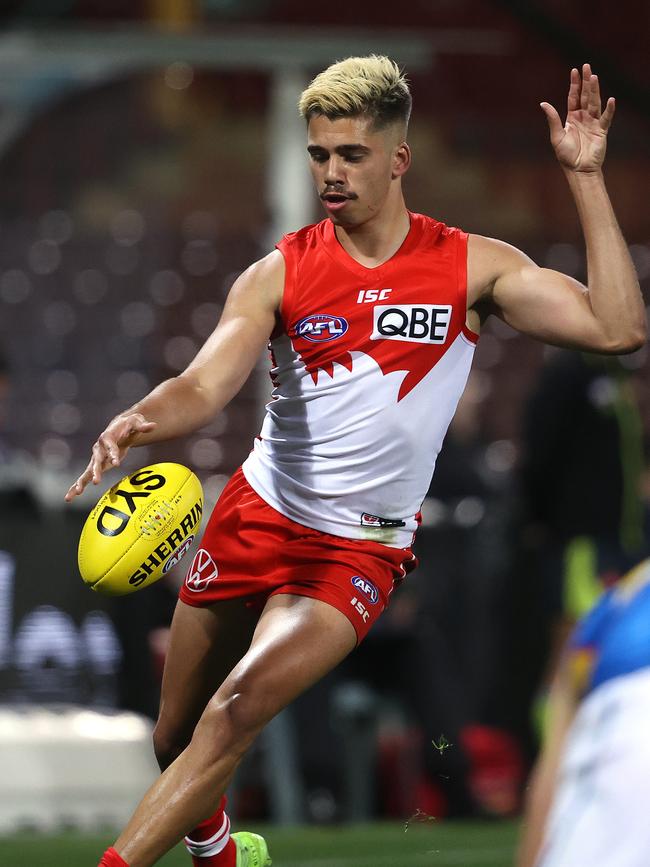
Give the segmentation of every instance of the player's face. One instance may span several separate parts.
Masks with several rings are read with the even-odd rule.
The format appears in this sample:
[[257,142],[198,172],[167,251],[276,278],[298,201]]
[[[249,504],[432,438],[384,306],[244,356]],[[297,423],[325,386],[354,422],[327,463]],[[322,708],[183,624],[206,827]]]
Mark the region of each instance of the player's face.
[[323,116],[315,116],[310,119],[308,127],[308,148],[311,170],[319,196],[329,217],[335,224],[351,227],[362,224],[380,213],[396,184],[408,166],[409,158],[408,146],[399,138],[399,131],[392,127],[377,131],[372,128],[372,119],[364,116],[331,120]]

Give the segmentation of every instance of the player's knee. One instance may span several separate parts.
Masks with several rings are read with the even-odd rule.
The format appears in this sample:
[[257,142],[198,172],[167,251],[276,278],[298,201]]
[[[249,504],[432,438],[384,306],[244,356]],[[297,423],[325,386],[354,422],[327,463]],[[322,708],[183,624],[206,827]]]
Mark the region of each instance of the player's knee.
[[217,693],[208,705],[207,713],[217,730],[227,735],[229,749],[246,749],[273,714],[268,696],[261,690],[256,688],[246,677],[234,679]]
[[226,702],[225,709],[234,732],[239,732],[242,739],[247,739],[256,735],[266,722],[262,701],[252,693],[243,690],[234,692]]

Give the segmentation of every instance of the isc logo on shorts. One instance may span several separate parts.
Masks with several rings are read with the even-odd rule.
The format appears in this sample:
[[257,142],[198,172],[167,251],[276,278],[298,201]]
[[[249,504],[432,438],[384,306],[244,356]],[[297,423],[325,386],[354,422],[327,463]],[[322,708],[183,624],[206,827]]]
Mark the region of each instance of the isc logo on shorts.
[[378,305],[373,308],[374,318],[371,339],[375,340],[384,339],[389,339],[407,342],[434,344],[442,344],[446,340],[452,313],[452,305],[410,304],[402,305]]

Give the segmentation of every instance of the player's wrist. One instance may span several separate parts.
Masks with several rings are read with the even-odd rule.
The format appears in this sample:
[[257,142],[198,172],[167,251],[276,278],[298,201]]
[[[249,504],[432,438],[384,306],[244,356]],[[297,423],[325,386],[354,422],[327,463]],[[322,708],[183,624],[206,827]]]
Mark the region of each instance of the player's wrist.
[[603,169],[602,165],[591,169],[585,168],[580,169],[562,165],[563,171],[569,182],[584,184],[604,184],[604,179]]
[[577,202],[579,207],[581,202],[585,204],[599,202],[609,199],[602,170],[592,172],[569,170],[565,170],[564,174],[573,198]]

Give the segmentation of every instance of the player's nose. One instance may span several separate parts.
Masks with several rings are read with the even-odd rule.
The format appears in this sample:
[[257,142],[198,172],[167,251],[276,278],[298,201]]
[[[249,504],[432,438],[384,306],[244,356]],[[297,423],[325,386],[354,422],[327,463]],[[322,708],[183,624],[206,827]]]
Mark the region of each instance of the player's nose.
[[343,164],[341,159],[335,156],[326,163],[325,170],[324,181],[327,186],[333,186],[342,184],[344,181],[344,177]]

